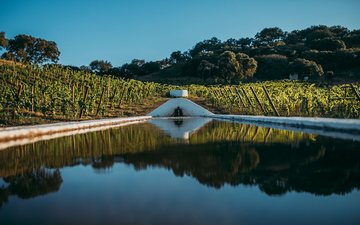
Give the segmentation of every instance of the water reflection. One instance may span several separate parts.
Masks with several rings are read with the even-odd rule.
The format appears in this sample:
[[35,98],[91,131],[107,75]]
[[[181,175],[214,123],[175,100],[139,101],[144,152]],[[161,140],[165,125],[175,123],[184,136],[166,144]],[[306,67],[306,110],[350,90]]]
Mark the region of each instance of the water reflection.
[[52,192],[56,192],[59,190],[62,183],[62,178],[59,170],[39,169],[34,169],[29,172],[18,174],[14,176],[3,178],[4,183],[5,182],[6,186],[0,187],[0,209],[3,204],[8,202],[8,197],[11,195],[15,195],[20,198],[23,199],[33,198],[34,197],[47,194]]
[[[150,167],[158,167],[170,170],[177,176],[189,175],[202,184],[212,188],[220,188],[227,184],[232,186],[243,185],[256,186],[269,195],[280,195],[291,191],[312,193],[318,195],[345,194],[360,187],[360,154],[358,142],[339,140],[310,134],[273,129],[235,123],[203,120],[183,120],[180,124],[178,120],[157,120],[150,123],[134,125],[38,142],[33,144],[9,148],[0,152],[0,175],[5,183],[0,189],[0,204],[5,203],[10,195],[16,195],[24,199],[58,191],[62,182],[59,168],[81,165],[91,165],[95,171],[100,172],[112,168],[115,163],[124,163],[132,166],[138,170],[144,170]],[[180,137],[188,139],[186,144],[179,140]],[[166,130],[165,133],[156,127]]]
[[213,120],[209,118],[195,117],[183,117],[185,118],[167,119],[155,119],[150,121],[150,123],[154,125],[158,128],[162,130],[171,137],[174,138],[185,139],[189,139],[191,135],[206,124]]
[[133,165],[138,169],[145,169],[149,166],[157,166],[170,169],[178,176],[189,175],[193,177],[203,184],[212,187],[219,188],[226,184],[235,186],[240,184],[251,185],[257,185],[261,190],[270,195],[276,195],[283,194],[289,191],[307,192],[319,195],[344,194],[360,186],[360,152],[354,149],[354,146],[339,142],[334,142],[330,144],[324,144],[301,142],[295,147],[284,144],[261,145],[257,144],[244,144],[236,142],[219,142],[190,146],[185,149],[180,146],[173,146],[171,151],[165,148],[152,153],[145,152],[141,153],[124,155],[124,162]]

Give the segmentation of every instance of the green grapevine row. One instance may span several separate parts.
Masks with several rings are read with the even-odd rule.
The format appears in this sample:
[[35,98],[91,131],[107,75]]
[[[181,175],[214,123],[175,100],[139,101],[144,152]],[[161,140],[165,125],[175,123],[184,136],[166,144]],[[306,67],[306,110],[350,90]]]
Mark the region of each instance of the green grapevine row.
[[15,117],[25,111],[32,112],[38,112],[44,115],[54,116],[58,115],[67,118],[79,118],[81,113],[84,115],[93,115],[99,113],[105,115],[107,111],[119,107],[124,104],[141,104],[143,100],[150,97],[165,96],[170,87],[150,82],[144,82],[133,80],[118,79],[108,76],[102,77],[80,71],[75,71],[54,66],[50,67],[18,66],[6,66],[2,65],[0,68],[0,81],[2,84],[0,90],[0,109],[2,117],[10,116]]
[[[130,106],[135,107],[141,107],[146,100],[151,99],[150,104],[156,103],[156,99],[166,96],[170,89],[189,89],[190,98],[204,99],[206,103],[221,112],[235,114],[260,115],[276,115],[275,109],[280,116],[309,116],[351,118],[360,118],[360,102],[353,91],[349,91],[346,96],[343,85],[335,85],[321,86],[306,82],[292,81],[273,81],[226,86],[220,85],[209,86],[199,85],[177,86],[115,78],[110,76],[98,76],[94,74],[53,66],[49,67],[11,65],[0,65],[0,124],[11,118],[15,120],[23,115],[40,113],[42,115],[50,117],[60,117],[66,119],[76,119],[97,116],[121,116],[121,110]],[[354,84],[355,89],[359,89],[359,84]],[[267,89],[269,97],[265,94]]]
[[[311,83],[294,81],[267,81],[269,82],[252,83],[228,86],[211,86],[207,87],[203,86],[193,85],[188,86],[190,92],[201,98],[207,99],[208,102],[225,112],[232,114],[265,115],[271,116],[275,114],[268,97],[266,96],[264,88],[268,91],[269,96],[275,107],[281,116],[310,116],[348,118],[360,118],[360,102],[355,93],[350,91],[347,98],[344,93],[344,85],[319,86]],[[355,83],[354,87],[358,89],[359,85]],[[259,102],[256,99],[258,96]]]

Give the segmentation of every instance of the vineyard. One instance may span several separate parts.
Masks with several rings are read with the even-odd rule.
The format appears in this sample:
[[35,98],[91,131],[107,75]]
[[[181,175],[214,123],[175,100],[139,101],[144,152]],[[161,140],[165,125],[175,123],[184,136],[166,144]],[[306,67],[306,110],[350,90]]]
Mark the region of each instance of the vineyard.
[[332,117],[341,118],[360,118],[360,105],[359,84],[341,85],[319,85],[307,82],[291,81],[269,81],[258,83],[248,83],[239,85],[227,86],[213,86],[209,87],[189,85],[189,91],[199,97],[206,99],[221,112],[232,114],[261,115],[274,116]]
[[162,98],[171,87],[150,82],[142,82],[134,80],[115,79],[109,76],[99,76],[92,74],[62,68],[54,66],[42,68],[31,66],[0,65],[0,80],[2,84],[0,88],[0,110],[1,119],[0,123],[6,124],[14,122],[17,123],[27,117],[39,117],[51,118],[61,120],[73,120],[114,116],[124,116],[135,115],[144,111],[136,112],[144,107],[151,107],[165,100]]
[[36,118],[40,118],[58,121],[65,120],[77,120],[93,118],[140,115],[144,115],[165,101],[169,90],[180,88],[189,90],[190,98],[215,112],[236,114],[288,116],[309,116],[351,118],[360,118],[360,107],[359,84],[343,85],[319,85],[306,82],[290,81],[276,81],[257,83],[250,83],[228,86],[219,85],[213,86],[191,85],[181,87],[134,80],[128,80],[106,76],[99,76],[90,73],[63,68],[56,66],[29,66],[14,64],[0,64],[0,125],[13,125],[35,123],[40,123],[45,121],[37,121]]

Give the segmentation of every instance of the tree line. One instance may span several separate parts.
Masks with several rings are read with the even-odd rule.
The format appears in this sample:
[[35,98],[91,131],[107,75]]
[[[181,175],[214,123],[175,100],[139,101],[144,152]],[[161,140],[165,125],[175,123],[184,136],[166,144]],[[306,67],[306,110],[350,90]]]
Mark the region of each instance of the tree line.
[[28,64],[41,64],[47,62],[57,62],[59,58],[60,52],[55,42],[23,34],[15,36],[13,39],[7,40],[4,32],[0,32],[0,50],[6,49],[6,52],[2,54],[1,58],[15,61]]
[[[194,47],[185,52],[177,51],[172,52],[169,57],[161,60],[147,62],[141,59],[135,59],[128,63],[115,67],[109,62],[105,60],[94,60],[87,66],[76,67],[72,66],[65,66],[77,70],[84,70],[102,75],[106,74],[126,78],[140,78],[146,75],[156,75],[162,77],[176,76],[185,78],[192,77],[207,83],[222,83],[235,84],[247,79],[267,80],[282,79],[288,79],[290,74],[296,75],[299,79],[317,79],[325,74],[325,79],[332,79],[333,77],[359,79],[360,63],[360,30],[351,30],[342,26],[331,26],[319,25],[300,30],[294,30],[288,33],[277,27],[266,28],[257,33],[253,38],[246,37],[237,39],[233,38],[223,41],[215,37],[196,43]],[[2,58],[18,61],[24,63],[36,64],[48,62],[56,63],[60,54],[55,42],[45,40],[27,35],[19,35],[8,41],[5,37],[5,33],[0,32],[0,46],[6,50]]]

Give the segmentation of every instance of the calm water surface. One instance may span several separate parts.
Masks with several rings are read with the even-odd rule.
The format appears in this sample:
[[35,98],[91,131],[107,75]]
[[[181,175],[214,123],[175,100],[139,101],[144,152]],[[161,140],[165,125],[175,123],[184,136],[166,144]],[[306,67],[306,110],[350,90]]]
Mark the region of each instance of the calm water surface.
[[133,125],[54,139],[0,150],[0,224],[179,224],[360,224],[360,142],[337,139],[311,134],[196,118],[194,119],[162,120],[153,120],[147,123]]

